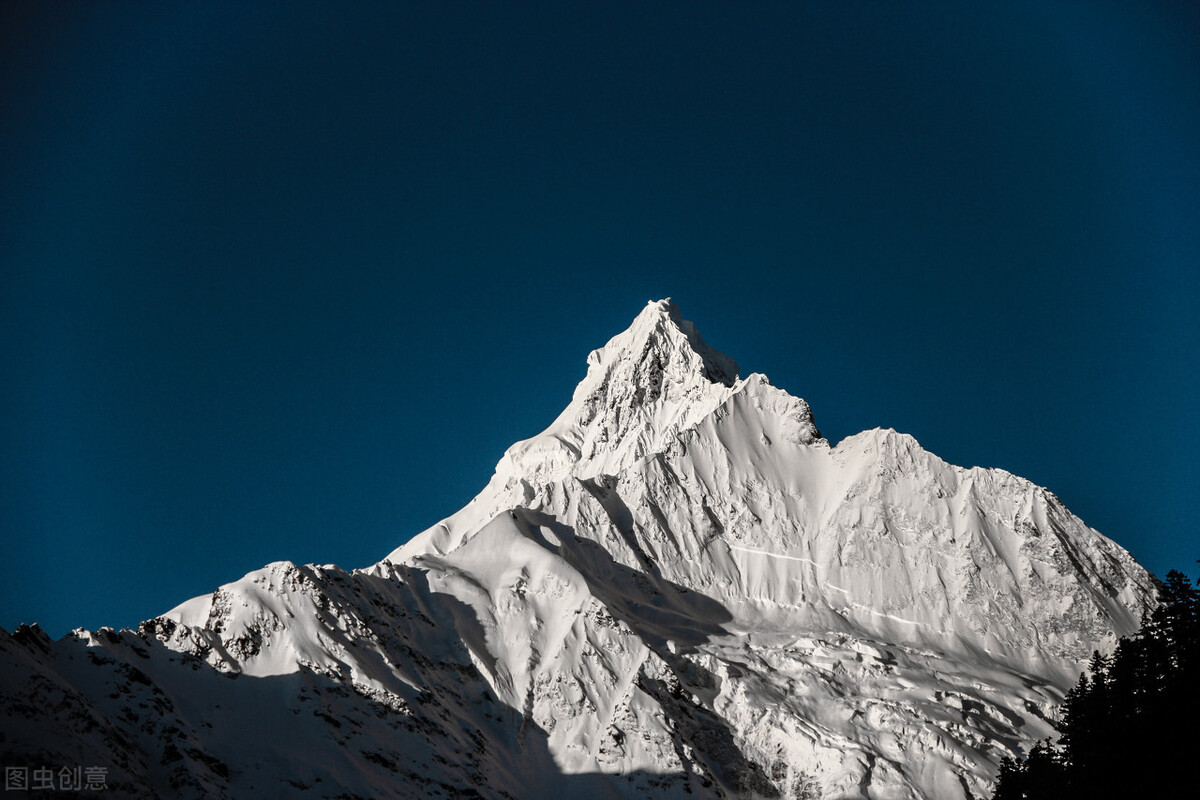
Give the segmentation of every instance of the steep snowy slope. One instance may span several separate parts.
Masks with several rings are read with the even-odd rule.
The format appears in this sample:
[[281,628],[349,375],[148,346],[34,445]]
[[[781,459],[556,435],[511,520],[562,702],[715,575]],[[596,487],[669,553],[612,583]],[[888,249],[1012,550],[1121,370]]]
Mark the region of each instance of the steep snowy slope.
[[467,506],[364,571],[275,563],[129,631],[77,632],[54,644],[33,628],[2,636],[5,763],[108,765],[110,781],[139,796],[544,797],[560,791],[583,797],[700,797],[957,798],[987,794],[1000,758],[1054,732],[1048,717],[1091,653],[1134,629],[1153,596],[1152,579],[1126,552],[1072,516],[1050,492],[1002,471],[955,468],[896,431],[867,431],[832,446],[821,437],[808,406],[755,374],[740,380],[734,361],[710,348],[668,300],[649,304],[628,329],[588,357],[589,371],[566,409],[542,434],[511,446],[485,489]]

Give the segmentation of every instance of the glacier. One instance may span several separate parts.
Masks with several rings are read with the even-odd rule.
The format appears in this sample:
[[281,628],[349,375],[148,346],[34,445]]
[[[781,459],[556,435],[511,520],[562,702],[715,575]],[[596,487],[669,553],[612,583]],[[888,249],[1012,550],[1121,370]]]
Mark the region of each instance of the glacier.
[[564,411],[542,433],[507,449],[486,487],[466,506],[363,570],[276,562],[128,630],[77,630],[54,642],[34,625],[0,635],[0,741],[6,765],[103,764],[109,787],[128,797],[322,797],[639,798],[970,798],[990,796],[1000,760],[1054,734],[1055,709],[1092,654],[1134,631],[1155,600],[1156,582],[1127,552],[1073,515],[1049,490],[1001,470],[951,466],[895,430],[868,430],[833,445],[820,435],[811,407],[709,346],[670,300],[648,303],[629,328],[589,355],[587,373]]

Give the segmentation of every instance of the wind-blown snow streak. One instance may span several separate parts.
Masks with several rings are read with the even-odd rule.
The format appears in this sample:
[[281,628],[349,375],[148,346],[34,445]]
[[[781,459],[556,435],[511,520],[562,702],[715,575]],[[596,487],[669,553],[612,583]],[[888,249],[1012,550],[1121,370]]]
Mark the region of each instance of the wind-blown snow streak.
[[1051,711],[1091,653],[1134,629],[1153,597],[1153,580],[1125,551],[1072,516],[1049,491],[1002,471],[952,467],[896,431],[868,430],[832,446],[821,437],[808,406],[709,347],[669,300],[649,304],[630,328],[588,357],[589,370],[564,412],[542,434],[509,447],[487,487],[469,504],[364,571],[275,563],[128,631],[77,631],[56,644],[29,627],[2,638],[6,763],[93,763],[110,767],[110,781],[131,796],[229,797],[310,796],[660,797],[963,798],[988,792],[1000,758],[1053,733]]

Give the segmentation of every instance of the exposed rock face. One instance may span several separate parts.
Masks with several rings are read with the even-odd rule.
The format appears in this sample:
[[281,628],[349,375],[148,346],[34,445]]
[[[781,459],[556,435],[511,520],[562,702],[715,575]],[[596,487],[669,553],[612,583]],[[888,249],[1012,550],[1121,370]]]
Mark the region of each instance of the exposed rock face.
[[1003,471],[950,466],[896,431],[868,430],[831,447],[820,435],[808,405],[755,375],[739,380],[735,362],[707,346],[670,300],[649,304],[629,329],[589,356],[589,371],[566,410],[544,433],[509,448],[488,485],[469,505],[364,571],[275,563],[128,631],[78,631],[55,643],[32,627],[1,637],[5,764],[105,764],[109,783],[134,796],[517,797],[698,797],[960,798],[988,793],[999,759],[1053,733],[1048,717],[1091,653],[1135,629],[1153,597],[1153,580],[1124,550],[1086,526],[1046,490]]

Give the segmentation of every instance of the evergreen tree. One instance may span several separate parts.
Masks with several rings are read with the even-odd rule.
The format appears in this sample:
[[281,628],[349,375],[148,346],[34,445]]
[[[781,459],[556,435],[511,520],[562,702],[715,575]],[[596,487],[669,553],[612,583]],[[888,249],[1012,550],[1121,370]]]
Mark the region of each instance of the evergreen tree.
[[1002,761],[994,800],[1032,800],[1143,796],[1172,797],[1184,784],[1195,750],[1191,734],[1183,729],[1200,715],[1200,592],[1182,573],[1172,570],[1160,586],[1158,606],[1144,619],[1141,630],[1131,638],[1121,640],[1110,658],[1095,652],[1088,669],[1064,700],[1059,743],[1038,742],[1023,763],[1007,757]]

